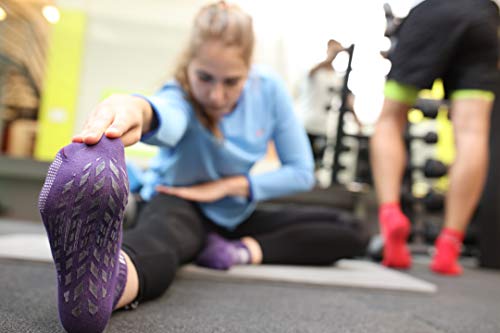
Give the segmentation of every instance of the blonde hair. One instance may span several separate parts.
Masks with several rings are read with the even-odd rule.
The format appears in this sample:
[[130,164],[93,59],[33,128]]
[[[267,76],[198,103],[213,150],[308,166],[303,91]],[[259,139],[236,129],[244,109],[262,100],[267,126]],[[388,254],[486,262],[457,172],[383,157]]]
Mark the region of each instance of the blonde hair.
[[216,136],[220,136],[217,126],[217,121],[208,115],[194,97],[189,83],[187,71],[189,64],[196,55],[199,49],[204,42],[211,40],[221,41],[224,46],[230,47],[235,46],[241,48],[241,56],[243,61],[250,67],[253,52],[254,42],[254,36],[252,18],[239,7],[233,4],[229,4],[224,1],[218,1],[218,2],[205,6],[199,11],[195,18],[188,44],[185,50],[182,54],[174,73],[174,77],[186,93],[188,101],[192,104],[198,118],[203,125]]

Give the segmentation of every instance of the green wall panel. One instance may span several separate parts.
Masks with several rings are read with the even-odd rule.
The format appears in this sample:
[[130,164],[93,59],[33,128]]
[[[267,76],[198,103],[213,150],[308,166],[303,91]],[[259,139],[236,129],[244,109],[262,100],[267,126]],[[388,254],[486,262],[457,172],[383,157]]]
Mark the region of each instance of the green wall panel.
[[61,15],[60,21],[53,26],[47,57],[47,64],[39,116],[39,130],[35,147],[35,158],[39,160],[52,160],[59,149],[69,143],[73,134],[79,88],[81,66],[83,53],[86,16],[83,11],[60,9]]

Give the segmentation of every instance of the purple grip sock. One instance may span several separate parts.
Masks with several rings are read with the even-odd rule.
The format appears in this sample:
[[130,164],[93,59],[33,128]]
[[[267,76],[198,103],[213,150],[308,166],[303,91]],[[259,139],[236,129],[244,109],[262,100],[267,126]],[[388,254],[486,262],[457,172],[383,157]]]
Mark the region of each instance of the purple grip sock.
[[234,265],[243,264],[249,264],[251,261],[250,253],[247,247],[239,240],[233,241],[228,240],[214,233],[210,233],[207,237],[207,241],[205,247],[199,255],[196,261],[198,265],[214,269],[227,270]]
[[90,146],[83,144],[73,143],[61,149],[51,165],[39,198],[39,208],[48,236],[57,273],[59,314],[62,325],[70,333],[95,333],[104,331],[113,309],[122,293],[126,282],[127,268],[120,251],[122,236],[122,221],[128,196],[128,182],[125,164],[123,143],[118,139],[113,140],[103,137],[98,144]]

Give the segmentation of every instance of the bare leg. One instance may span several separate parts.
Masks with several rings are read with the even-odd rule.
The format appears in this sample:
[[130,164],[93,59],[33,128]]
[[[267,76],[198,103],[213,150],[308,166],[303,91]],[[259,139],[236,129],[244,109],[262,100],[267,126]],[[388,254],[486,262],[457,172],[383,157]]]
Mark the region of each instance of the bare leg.
[[128,255],[122,251],[122,253],[126,259],[127,267],[127,280],[122,296],[116,305],[115,310],[123,307],[129,304],[134,301],[138,294],[139,288],[138,275],[135,267]]
[[450,184],[446,199],[444,228],[441,232],[436,242],[436,253],[430,266],[432,270],[438,273],[448,275],[459,275],[463,272],[458,262],[461,245],[465,231],[479,200],[486,177],[488,160],[488,147],[490,116],[492,102],[478,99],[457,100],[452,103],[452,120],[454,127],[456,150],[456,157],[449,174]]
[[386,99],[383,106],[382,112],[377,122],[375,132],[370,142],[372,171],[378,199],[380,205],[379,212],[379,220],[384,242],[383,264],[390,267],[399,268],[408,268],[411,264],[411,257],[406,242],[410,229],[409,219],[403,214],[399,203],[401,182],[406,164],[406,151],[403,139],[403,134],[407,119],[407,111],[409,107],[403,103]]
[[406,124],[408,106],[402,103],[386,99],[383,106],[382,112],[376,124],[375,132],[372,137],[370,143],[371,160],[373,176],[379,204],[399,202],[401,182],[406,164],[406,152],[402,135]]
[[250,237],[245,237],[241,239],[242,243],[247,247],[250,252],[252,264],[258,264],[262,263],[262,250],[259,244],[254,238]]
[[446,200],[445,227],[464,232],[470,220],[480,198],[486,177],[488,161],[488,148],[490,117],[492,102],[480,100],[459,100],[452,103],[452,119],[454,130],[456,149],[456,157],[449,174],[450,184]]

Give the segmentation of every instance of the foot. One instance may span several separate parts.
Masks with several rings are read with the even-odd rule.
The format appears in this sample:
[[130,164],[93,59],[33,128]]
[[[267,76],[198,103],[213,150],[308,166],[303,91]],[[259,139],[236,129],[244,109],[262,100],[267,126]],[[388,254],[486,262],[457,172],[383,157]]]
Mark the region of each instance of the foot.
[[210,233],[207,238],[207,241],[205,247],[199,255],[196,261],[198,265],[214,269],[227,270],[231,267],[238,264],[247,264],[251,262],[250,252],[246,246],[240,241],[229,241],[214,233]]
[[462,274],[463,270],[458,261],[462,244],[463,234],[445,228],[436,241],[435,245],[436,253],[430,265],[430,269],[434,272],[439,274],[451,276],[457,276]]
[[384,240],[383,260],[382,264],[388,267],[403,269],[408,269],[411,265],[411,255],[406,243],[410,230],[410,223],[407,217],[402,212],[398,204],[386,204],[381,206],[379,213],[379,219]]
[[69,333],[97,333],[103,331],[109,320],[112,310],[123,290],[126,278],[126,265],[119,260],[121,241],[121,225],[128,195],[128,183],[124,160],[124,149],[120,140],[111,140],[103,137],[98,144],[90,146],[74,143],[62,148],[51,165],[39,198],[39,208],[48,236],[57,274],[59,315],[63,326]]

